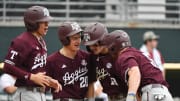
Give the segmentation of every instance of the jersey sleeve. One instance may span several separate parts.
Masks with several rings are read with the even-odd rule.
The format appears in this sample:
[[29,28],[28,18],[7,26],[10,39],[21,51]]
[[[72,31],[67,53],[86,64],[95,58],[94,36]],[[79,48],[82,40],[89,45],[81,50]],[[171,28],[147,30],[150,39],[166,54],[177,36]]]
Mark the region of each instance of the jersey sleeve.
[[5,63],[11,64],[12,65],[16,65],[14,66],[18,65],[22,65],[23,61],[26,60],[26,59],[29,54],[30,48],[29,50],[29,46],[25,41],[18,39],[16,39],[12,41],[7,54],[5,58]]
[[129,69],[135,66],[139,66],[138,65],[137,61],[135,57],[130,57],[126,56],[128,57],[124,57],[120,59],[118,59],[116,66],[117,66],[117,70],[122,77],[124,81],[125,79],[126,84],[128,80],[128,73]]
[[27,44],[23,41],[19,39],[16,39],[12,41],[7,54],[5,58],[4,63],[5,63],[3,71],[12,75],[16,76],[18,78],[25,78],[25,79],[29,78],[30,75],[31,74],[21,69],[23,67],[19,67],[22,66],[24,60],[25,61],[27,57],[28,59],[28,56],[30,52],[29,45]]

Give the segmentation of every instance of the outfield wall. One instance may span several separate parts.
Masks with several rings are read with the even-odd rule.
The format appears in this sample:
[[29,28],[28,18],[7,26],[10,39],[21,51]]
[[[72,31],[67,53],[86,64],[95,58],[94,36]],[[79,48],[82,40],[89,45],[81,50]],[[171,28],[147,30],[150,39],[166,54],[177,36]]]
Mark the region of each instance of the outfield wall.
[[[165,59],[165,62],[180,62],[180,45],[179,47],[180,41],[180,29],[155,29],[137,28],[122,28],[130,34],[133,46],[134,46],[137,48],[139,48],[142,44],[143,43],[142,38],[143,33],[148,30],[153,30],[156,34],[160,35],[159,46],[160,47],[158,47]],[[0,58],[1,62],[7,52],[7,50],[11,40],[25,30],[24,29],[23,27],[0,27],[0,47],[1,45],[0,52]],[[46,43],[47,41],[48,54],[49,54],[59,49],[61,46],[57,37],[57,28],[55,27],[50,27],[50,28],[46,37],[45,36]],[[117,29],[122,29],[120,28],[109,28],[109,32],[110,32]]]

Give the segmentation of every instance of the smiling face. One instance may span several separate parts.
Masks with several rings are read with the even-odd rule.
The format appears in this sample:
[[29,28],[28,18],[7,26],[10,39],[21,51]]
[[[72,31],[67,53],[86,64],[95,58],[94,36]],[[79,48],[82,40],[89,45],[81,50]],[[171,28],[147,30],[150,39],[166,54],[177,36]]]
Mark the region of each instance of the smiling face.
[[70,43],[67,47],[66,45],[67,48],[73,51],[78,51],[80,48],[81,41],[81,37],[80,33],[78,33],[69,37]]
[[39,27],[37,31],[37,34],[38,32],[39,36],[43,36],[47,34],[48,28],[48,24],[50,23],[46,22],[39,22]]

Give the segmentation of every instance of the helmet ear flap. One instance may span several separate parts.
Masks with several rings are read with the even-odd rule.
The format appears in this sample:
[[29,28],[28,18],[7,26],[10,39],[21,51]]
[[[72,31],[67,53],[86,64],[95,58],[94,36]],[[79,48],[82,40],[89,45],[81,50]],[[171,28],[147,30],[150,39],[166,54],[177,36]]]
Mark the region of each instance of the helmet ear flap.
[[69,37],[67,37],[63,40],[61,40],[63,45],[66,46],[70,44],[70,40]]
[[37,23],[34,25],[34,30],[37,31],[39,29],[40,25],[41,24]]
[[25,23],[25,25],[27,29],[28,32],[32,32],[37,31],[39,27],[39,23]]
[[111,50],[113,53],[115,49],[114,48],[113,46],[110,50]]
[[109,52],[113,54],[117,52],[118,48],[116,47],[114,43],[112,43],[109,49]]
[[115,47],[112,47],[109,49],[110,53],[114,53],[115,51]]

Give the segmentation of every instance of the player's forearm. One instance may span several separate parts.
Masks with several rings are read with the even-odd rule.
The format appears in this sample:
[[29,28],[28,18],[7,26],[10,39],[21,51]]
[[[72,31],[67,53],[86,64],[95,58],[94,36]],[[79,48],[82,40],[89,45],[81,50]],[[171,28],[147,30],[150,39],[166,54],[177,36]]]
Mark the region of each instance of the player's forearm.
[[32,73],[25,72],[27,71],[22,70],[15,66],[5,63],[4,62],[3,70],[4,72],[12,75],[20,79],[29,79],[31,74]]
[[9,94],[13,94],[17,89],[18,88],[14,86],[11,86],[7,87],[3,90]]
[[128,84],[128,93],[132,93],[136,94],[140,84],[141,75],[140,74],[139,68],[136,66],[137,67],[133,67],[129,70],[128,75],[129,75]]
[[91,83],[91,85],[90,83],[88,87],[87,98],[94,98],[94,94],[95,96],[94,91],[94,83]]

